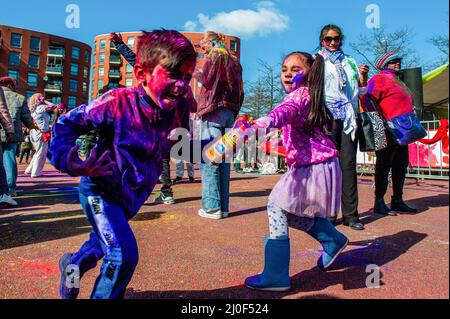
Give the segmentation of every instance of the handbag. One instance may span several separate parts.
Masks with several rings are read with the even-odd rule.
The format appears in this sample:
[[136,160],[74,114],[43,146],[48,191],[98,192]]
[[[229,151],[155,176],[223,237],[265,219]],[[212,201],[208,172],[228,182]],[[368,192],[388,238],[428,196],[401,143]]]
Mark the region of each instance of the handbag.
[[385,132],[385,128],[383,119],[380,114],[376,110],[376,108],[372,100],[370,100],[373,110],[370,111],[366,110],[358,114],[358,122],[360,128],[358,131],[358,136],[360,151],[365,152],[369,152],[378,151],[387,147],[387,140]]
[[427,133],[414,113],[408,113],[396,117],[386,121],[386,128],[391,132],[394,137],[396,142],[400,145],[407,145],[415,142],[427,136]]

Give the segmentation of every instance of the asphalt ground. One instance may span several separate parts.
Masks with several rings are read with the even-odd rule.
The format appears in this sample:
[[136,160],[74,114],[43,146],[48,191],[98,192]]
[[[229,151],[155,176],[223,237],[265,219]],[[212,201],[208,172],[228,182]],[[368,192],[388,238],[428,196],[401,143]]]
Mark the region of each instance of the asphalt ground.
[[[175,205],[152,204],[160,185],[130,223],[139,245],[139,264],[126,292],[125,298],[204,298],[237,299],[284,298],[288,299],[307,298],[344,298],[348,299],[371,298],[387,299],[408,298],[449,298],[449,185],[447,181],[407,180],[405,188],[405,201],[420,210],[417,214],[402,214],[396,217],[383,217],[372,213],[374,187],[371,175],[359,177],[359,208],[366,231],[355,231],[339,224],[337,228],[350,238],[350,243],[329,271],[323,272],[316,267],[316,261],[320,254],[320,245],[306,234],[296,230],[291,230],[291,257],[290,272],[293,288],[290,292],[279,293],[254,291],[243,286],[244,277],[261,272],[263,264],[263,238],[269,233],[266,210],[267,198],[280,175],[232,174],[229,218],[218,220],[203,219],[196,214],[201,204],[201,185],[197,171],[197,182],[192,184],[185,182],[174,186]],[[47,165],[43,177],[35,179],[23,175],[25,165],[19,165],[18,200],[20,206],[13,208],[0,207],[0,298],[58,298],[59,271],[58,260],[63,253],[76,251],[88,237],[90,226],[85,218],[78,200],[77,179],[58,173]],[[88,298],[99,270],[100,264],[82,278],[80,298]],[[390,193],[385,197],[389,203]]]

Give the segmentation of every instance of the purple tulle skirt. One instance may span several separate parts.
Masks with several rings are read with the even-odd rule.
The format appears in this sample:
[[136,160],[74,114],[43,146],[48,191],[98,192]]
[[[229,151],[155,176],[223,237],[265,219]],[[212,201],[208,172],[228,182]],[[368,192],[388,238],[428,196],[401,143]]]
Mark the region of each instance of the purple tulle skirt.
[[339,212],[341,199],[341,186],[342,176],[338,158],[332,158],[325,162],[297,168],[293,167],[285,174],[281,178],[272,191],[269,197],[269,201],[288,212],[301,217],[310,217],[308,218],[321,217],[327,218],[337,216]]

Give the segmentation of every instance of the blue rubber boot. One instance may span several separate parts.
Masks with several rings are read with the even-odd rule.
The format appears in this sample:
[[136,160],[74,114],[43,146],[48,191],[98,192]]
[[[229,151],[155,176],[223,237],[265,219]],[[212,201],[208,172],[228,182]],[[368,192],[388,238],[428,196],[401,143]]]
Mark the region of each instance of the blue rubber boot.
[[264,250],[265,260],[263,273],[246,278],[245,283],[246,286],[253,289],[268,291],[287,291],[291,289],[289,273],[290,253],[290,243],[289,238],[279,239],[275,239],[265,238],[264,245]]
[[337,257],[345,248],[349,242],[347,237],[338,231],[336,229],[328,219],[324,218],[320,218],[316,217],[314,220],[314,224],[311,229],[306,232],[322,244],[324,250],[322,254],[317,263],[318,267],[323,270],[325,270],[330,267]]

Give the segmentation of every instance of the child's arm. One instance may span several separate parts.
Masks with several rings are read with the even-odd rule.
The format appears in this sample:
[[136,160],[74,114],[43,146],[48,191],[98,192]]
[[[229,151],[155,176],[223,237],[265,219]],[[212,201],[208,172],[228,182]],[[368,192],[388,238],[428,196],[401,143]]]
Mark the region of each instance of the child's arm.
[[[53,129],[53,137],[51,141],[48,154],[48,158],[53,166],[62,172],[67,173],[73,176],[92,176],[97,173],[101,163],[94,161],[97,155],[96,152],[92,152],[90,158],[83,163],[78,157],[76,153],[77,148],[76,139],[81,135],[86,134],[90,131],[102,127],[110,126],[114,120],[116,112],[116,99],[114,95],[114,91],[111,91],[87,105],[82,105],[63,116],[59,117]],[[88,170],[90,164],[94,170]],[[104,160],[103,155],[100,159]]]
[[257,128],[279,128],[291,123],[292,120],[296,118],[298,114],[299,108],[304,106],[307,102],[305,94],[301,94],[301,92],[296,92],[285,97],[282,104],[273,109],[269,114],[261,118],[254,121],[254,126]]
[[111,41],[115,46],[119,52],[124,58],[131,66],[134,66],[136,62],[136,55],[123,41],[120,35],[115,34],[114,32],[110,34],[110,39]]

